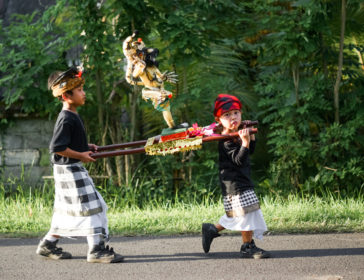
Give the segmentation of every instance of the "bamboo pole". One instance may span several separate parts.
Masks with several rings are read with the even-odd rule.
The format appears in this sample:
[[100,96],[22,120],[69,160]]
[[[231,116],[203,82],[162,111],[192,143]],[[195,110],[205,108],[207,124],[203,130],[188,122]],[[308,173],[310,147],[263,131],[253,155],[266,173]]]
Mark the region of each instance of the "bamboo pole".
[[[141,153],[145,153],[145,147],[141,147],[139,148],[128,149],[120,150],[109,151],[103,152],[99,152],[91,154],[91,155],[94,159],[101,158],[116,156],[134,154]],[[147,140],[142,140],[138,141],[111,145],[100,147],[99,146],[98,151],[102,151],[120,148],[123,147],[130,147],[144,145],[146,144]],[[224,135],[212,136],[207,136],[202,138],[203,143],[204,142],[208,142],[224,140],[230,139],[239,136],[238,132],[228,134]],[[255,134],[259,131],[258,130],[257,128],[249,128],[249,133],[251,134]],[[159,142],[156,139],[154,143]]]
[[[137,140],[139,141],[128,142],[116,144],[114,144],[103,146],[98,147],[98,151],[100,152],[103,151],[119,149],[133,147],[141,146],[146,144],[147,142],[147,140]],[[159,134],[158,136],[155,137],[155,139],[154,143],[158,143],[160,138]]]
[[[139,141],[126,142],[124,143],[114,144],[103,146],[99,146],[98,148],[98,152],[106,151],[110,150],[121,149],[125,148],[141,146],[146,144],[147,142],[147,140],[137,140]],[[259,122],[257,121],[242,121],[242,125],[240,126],[244,126],[249,127],[258,125]],[[154,144],[158,143],[160,139],[160,135],[156,136],[155,137]]]

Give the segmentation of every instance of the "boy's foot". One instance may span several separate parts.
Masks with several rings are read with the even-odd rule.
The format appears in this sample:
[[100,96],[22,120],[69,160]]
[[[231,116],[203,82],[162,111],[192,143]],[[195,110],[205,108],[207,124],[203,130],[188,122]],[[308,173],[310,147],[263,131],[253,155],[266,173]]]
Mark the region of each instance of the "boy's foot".
[[209,252],[211,243],[212,243],[213,239],[219,236],[220,236],[216,227],[212,224],[207,223],[203,223],[202,228],[202,244],[204,252],[207,253]]
[[100,245],[95,245],[88,253],[87,258],[87,262],[94,263],[116,263],[124,261],[124,257],[120,255],[115,253],[111,247],[107,246],[109,245],[105,246],[103,241],[102,241],[98,244]]
[[240,252],[240,256],[243,258],[253,258],[255,259],[268,258],[270,257],[270,253],[261,249],[256,246],[254,240],[253,240],[249,243],[244,243],[241,247]]
[[72,257],[71,253],[65,252],[61,248],[56,246],[58,240],[52,242],[45,239],[41,240],[36,251],[37,254],[43,256],[56,260],[61,259],[71,259]]

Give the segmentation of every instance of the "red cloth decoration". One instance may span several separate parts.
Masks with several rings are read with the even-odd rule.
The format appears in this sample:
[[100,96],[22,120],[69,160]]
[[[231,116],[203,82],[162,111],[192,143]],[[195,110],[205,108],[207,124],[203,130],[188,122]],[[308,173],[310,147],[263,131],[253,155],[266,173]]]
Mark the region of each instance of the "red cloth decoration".
[[77,75],[74,76],[80,78],[82,77],[82,71],[79,71]]
[[241,110],[242,106],[242,105],[240,101],[236,96],[225,94],[219,94],[215,101],[214,114],[215,117],[219,117],[226,112],[233,110]]
[[183,132],[176,133],[168,135],[161,136],[160,140],[161,142],[165,142],[175,140],[182,139],[186,139],[188,134],[187,131],[183,131]]

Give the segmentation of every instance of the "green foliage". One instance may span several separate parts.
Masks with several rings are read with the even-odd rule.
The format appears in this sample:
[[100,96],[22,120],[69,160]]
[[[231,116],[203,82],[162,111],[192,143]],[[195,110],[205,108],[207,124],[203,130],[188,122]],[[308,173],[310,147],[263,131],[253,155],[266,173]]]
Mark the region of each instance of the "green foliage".
[[[3,100],[1,106],[10,111],[17,110],[24,113],[37,113],[42,116],[54,112],[55,108],[54,98],[47,89],[47,79],[50,73],[54,71],[61,65],[65,63],[62,54],[69,46],[67,37],[54,38],[54,35],[51,33],[50,26],[44,26],[44,23],[36,12],[31,15],[16,15],[10,26],[2,27],[0,31],[0,36],[2,40],[0,51],[0,73],[1,77],[0,82],[0,86],[3,90]],[[63,32],[60,29],[54,28],[52,32]]]
[[[269,125],[268,143],[273,157],[270,167],[270,178],[263,183],[266,188],[278,188],[284,191],[304,191],[310,193],[325,189],[351,194],[362,188],[364,167],[361,154],[363,150],[362,141],[362,110],[363,94],[359,92],[363,87],[363,72],[358,71],[353,76],[351,60],[346,60],[342,90],[346,93],[341,95],[341,104],[342,124],[333,123],[333,113],[332,102],[333,82],[336,75],[336,67],[328,68],[326,64],[330,61],[334,61],[337,54],[336,46],[332,37],[334,30],[328,29],[330,9],[330,3],[308,2],[300,2],[299,6],[289,8],[285,7],[267,5],[261,8],[270,10],[273,15],[267,22],[270,26],[278,26],[279,32],[272,32],[264,38],[264,53],[261,60],[262,68],[255,88],[261,97],[259,104],[262,110],[263,122]],[[346,47],[347,56],[354,55]],[[320,52],[320,47],[326,48],[325,52]],[[280,17],[283,12],[286,17]]]
[[[64,52],[74,45],[83,49],[81,57],[85,67],[87,105],[79,110],[85,122],[90,141],[100,145],[143,139],[159,134],[164,125],[162,116],[140,98],[140,88],[132,87],[125,82],[122,40],[137,28],[146,45],[159,48],[160,70],[176,71],[180,79],[176,86],[166,85],[173,92],[172,111],[176,123],[186,122],[207,125],[213,122],[212,105],[218,93],[225,92],[237,95],[243,101],[243,119],[259,119],[258,147],[253,159],[253,176],[259,187],[257,192],[320,194],[327,190],[346,195],[356,195],[363,185],[363,106],[364,70],[360,60],[364,54],[363,5],[358,1],[347,1],[347,24],[344,48],[343,78],[340,87],[340,124],[334,122],[333,93],[337,72],[341,1],[233,1],[150,0],[104,1],[99,7],[96,0],[60,1],[41,16],[36,14],[18,17],[10,26],[1,27],[0,87],[3,91],[2,105],[10,117],[14,109],[29,113],[36,112],[44,116],[53,116],[58,108],[46,86],[46,79],[53,70],[63,70],[66,66]],[[159,203],[163,200],[174,201],[178,199],[204,201],[203,197],[218,199],[219,185],[217,178],[217,150],[215,144],[208,144],[200,151],[163,157],[128,156],[99,161],[88,168],[94,173],[107,174],[111,179],[110,185],[119,184],[120,191],[103,187],[102,191],[112,197],[112,201],[118,201],[124,197],[128,205],[142,205],[148,201]]]
[[[232,13],[240,13],[243,11],[232,1],[216,1],[210,2],[202,0],[194,1],[189,0],[179,1],[172,1],[167,0],[163,1],[150,1],[151,4],[156,6],[159,13],[159,17],[156,23],[156,28],[159,32],[162,40],[169,43],[166,48],[170,54],[170,63],[174,63],[182,65],[186,67],[190,64],[210,53],[210,44],[221,40],[221,36],[219,33],[229,25],[233,23]],[[225,18],[223,24],[217,14],[224,14]]]
[[[220,189],[216,172],[216,165],[215,161],[209,161],[204,159],[201,164],[201,157],[196,153],[187,155],[194,158],[193,160],[179,155],[167,157],[158,156],[156,157],[149,157],[141,163],[139,167],[134,173],[128,185],[123,185],[119,187],[115,187],[108,182],[100,187],[103,195],[108,198],[107,202],[112,205],[121,205],[131,207],[135,206],[142,207],[151,203],[159,204],[170,203],[175,203],[179,201],[186,203],[202,203],[205,201],[214,201],[220,199]],[[173,174],[173,170],[179,171],[177,176]]]

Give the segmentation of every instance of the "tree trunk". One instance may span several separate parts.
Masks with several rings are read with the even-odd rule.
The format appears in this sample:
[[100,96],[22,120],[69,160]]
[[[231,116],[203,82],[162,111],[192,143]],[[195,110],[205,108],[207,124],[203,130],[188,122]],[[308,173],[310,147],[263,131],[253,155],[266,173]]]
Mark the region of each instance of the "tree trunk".
[[[137,128],[137,119],[136,115],[137,105],[136,107],[139,90],[137,86],[134,86],[132,92],[129,93],[129,97],[130,117],[130,122],[129,133],[127,139],[127,141],[134,141]],[[129,184],[129,178],[131,178],[131,174],[133,171],[133,167],[135,162],[135,158],[133,155],[129,155],[125,157],[125,176],[126,184]]]
[[[185,174],[183,167],[178,169],[174,168],[172,170],[172,179],[173,185],[175,192],[175,194],[177,194],[183,181],[183,178],[185,178]],[[176,88],[176,92],[175,97],[176,97],[180,94],[187,94],[188,89],[188,85],[186,71],[186,67],[182,67],[182,81],[181,86]],[[188,116],[186,110],[186,103],[184,107],[182,110],[184,111],[183,116],[183,121],[188,121]],[[181,158],[181,154],[176,154],[175,157],[179,159]],[[184,159],[186,153],[182,153],[182,161],[183,163]],[[177,122],[175,117],[175,124],[178,124],[182,122],[178,119]],[[174,72],[177,73],[175,66],[173,66],[174,68]],[[176,117],[175,115],[173,116]]]
[[[103,107],[104,101],[102,93],[101,78],[101,73],[100,69],[97,69],[96,74],[96,96],[98,104],[98,121],[100,133],[100,135],[101,137],[103,132],[104,116],[104,109]],[[105,143],[102,143],[102,145],[105,145]]]
[[[105,122],[104,99],[102,85],[102,79],[103,81],[101,69],[99,67],[96,72],[96,97],[98,105],[98,121],[99,131],[101,143],[102,146],[106,145],[106,136],[108,128],[108,124],[106,123]],[[112,168],[111,165],[110,160],[104,159],[103,163],[107,173],[109,177],[113,176]]]
[[[124,174],[126,187],[127,185],[128,187],[130,175],[130,155],[126,155],[124,158]],[[128,138],[129,130],[127,129],[125,129],[124,138],[125,139],[128,141],[129,137]]]
[[[122,185],[123,177],[123,161],[122,163],[123,157],[116,157],[114,159],[116,168],[117,180],[118,187]],[[113,126],[111,126],[109,128],[109,135],[112,142],[113,143],[117,143],[122,139],[121,134],[121,129],[119,125],[117,124]]]
[[[123,174],[122,170],[123,168],[123,162],[124,158],[122,157],[115,157],[116,173],[117,173],[118,185],[121,186],[123,181]],[[116,139],[114,143],[115,143],[119,142],[122,138],[122,131],[120,126],[118,122],[115,126],[115,131]]]
[[296,103],[297,109],[299,106],[299,67],[297,65],[293,65],[295,66],[292,66],[292,71],[293,79],[295,90]]
[[346,0],[342,0],[341,21],[340,45],[339,54],[338,66],[336,82],[334,88],[334,98],[335,118],[335,122],[339,123],[339,92],[342,75],[343,61],[343,57],[344,37],[345,33],[346,13]]
[[[104,144],[106,143],[106,137],[108,133],[109,129],[109,116],[107,112],[105,117],[106,121],[104,125],[103,125],[101,129],[103,129],[102,140],[101,142]],[[107,174],[108,174],[109,178],[112,178],[114,174],[111,163],[111,159],[105,159],[103,163],[104,163],[104,170],[106,170]]]
[[[136,126],[136,102],[138,94],[138,88],[137,86],[133,86],[133,90],[129,93],[129,97],[130,119],[130,124],[129,129],[126,129],[126,132],[124,136],[124,140],[131,141],[133,141],[135,136]],[[132,171],[132,167],[134,163],[134,159],[133,155],[127,155],[124,157],[125,175],[125,181],[126,185],[129,185]],[[131,32],[134,32],[135,28],[134,19],[132,16],[130,24],[131,28]]]
[[137,108],[136,107],[138,95],[139,91],[137,86],[134,86],[133,89],[132,93],[131,93],[129,98],[130,106],[130,141],[134,141],[135,137],[136,127],[137,121],[136,116],[136,112]]
[[325,81],[328,77],[328,66],[326,55],[327,49],[325,41],[324,41],[322,33],[320,33],[321,48],[322,62],[322,66],[325,79]]

